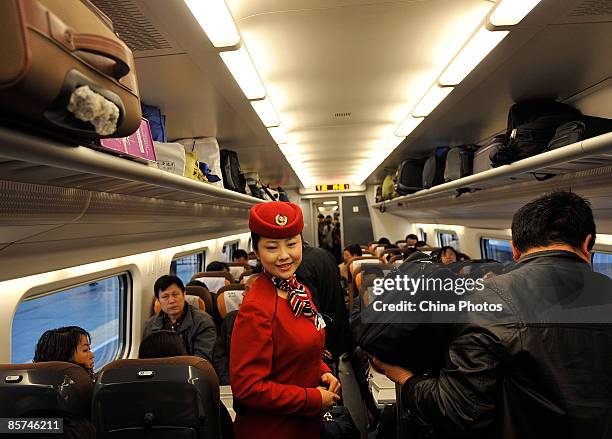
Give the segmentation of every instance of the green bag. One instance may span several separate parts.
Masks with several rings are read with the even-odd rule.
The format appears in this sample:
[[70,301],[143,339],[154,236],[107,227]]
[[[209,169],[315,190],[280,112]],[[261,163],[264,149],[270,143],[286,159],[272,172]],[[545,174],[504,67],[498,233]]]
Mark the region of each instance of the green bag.
[[398,196],[398,195],[395,189],[394,174],[388,174],[384,179],[382,185],[382,200],[389,200]]

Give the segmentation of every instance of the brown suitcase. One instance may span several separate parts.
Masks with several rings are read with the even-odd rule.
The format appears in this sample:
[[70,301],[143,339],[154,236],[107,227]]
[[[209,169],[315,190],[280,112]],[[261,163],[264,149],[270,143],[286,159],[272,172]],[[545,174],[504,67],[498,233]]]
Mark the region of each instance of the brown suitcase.
[[[94,140],[103,137],[125,137],[136,131],[141,123],[141,111],[133,55],[129,48],[114,33],[111,20],[87,0],[0,0],[0,106],[3,120],[9,120],[11,124],[22,124],[78,141],[83,139]],[[97,134],[92,123],[79,120],[67,109],[72,91],[84,85],[114,103],[119,109],[116,132],[105,135]]]

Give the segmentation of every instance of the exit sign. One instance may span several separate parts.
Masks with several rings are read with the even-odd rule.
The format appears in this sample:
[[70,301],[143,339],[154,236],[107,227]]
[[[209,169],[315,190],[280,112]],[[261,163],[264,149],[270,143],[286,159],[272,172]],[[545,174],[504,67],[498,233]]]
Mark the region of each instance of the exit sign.
[[338,191],[349,190],[351,185],[347,184],[329,184],[327,185],[316,185],[314,189],[318,192],[331,191]]

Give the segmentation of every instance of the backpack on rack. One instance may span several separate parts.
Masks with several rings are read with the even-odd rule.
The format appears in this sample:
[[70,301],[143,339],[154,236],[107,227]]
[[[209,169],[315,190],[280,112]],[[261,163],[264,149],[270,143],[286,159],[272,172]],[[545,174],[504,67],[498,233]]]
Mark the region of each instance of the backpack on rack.
[[148,120],[153,138],[153,140],[160,142],[167,142],[167,136],[166,132],[165,123],[166,117],[162,115],[161,110],[157,107],[141,103],[142,114],[144,118]]
[[444,171],[444,181],[447,182],[459,179],[473,174],[473,164],[475,152],[479,147],[476,145],[461,145],[463,146],[452,147],[448,152],[446,158],[446,163]]
[[404,195],[411,194],[420,190],[423,189],[422,180],[423,168],[426,160],[426,158],[415,159],[411,158],[402,161],[398,166],[395,177],[396,190],[399,195]]
[[223,179],[223,183],[225,188],[233,191],[245,194],[246,192],[246,181],[240,167],[237,154],[235,151],[227,150],[224,149],[220,151],[221,161],[221,170]]
[[288,202],[290,201],[289,197],[287,193],[283,188],[279,186],[279,187],[275,188],[278,193],[278,201]]
[[427,160],[423,168],[422,179],[422,185],[425,190],[444,182],[444,173],[447,154],[449,150],[449,147],[437,147]]
[[578,110],[566,104],[550,100],[532,100],[514,104],[509,110],[505,144],[495,151],[491,151],[490,159],[494,167],[512,163],[544,152],[559,126],[571,121],[580,119],[582,115]]

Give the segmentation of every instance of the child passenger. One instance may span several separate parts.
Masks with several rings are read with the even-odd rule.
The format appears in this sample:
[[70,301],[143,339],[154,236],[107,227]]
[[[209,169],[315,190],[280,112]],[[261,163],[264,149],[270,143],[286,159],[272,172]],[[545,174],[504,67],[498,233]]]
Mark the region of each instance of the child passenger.
[[42,335],[37,344],[34,357],[34,362],[61,361],[74,363],[84,368],[89,374],[93,381],[95,379],[94,370],[94,355],[91,349],[91,338],[89,333],[83,329],[77,326],[68,326],[45,331]]

